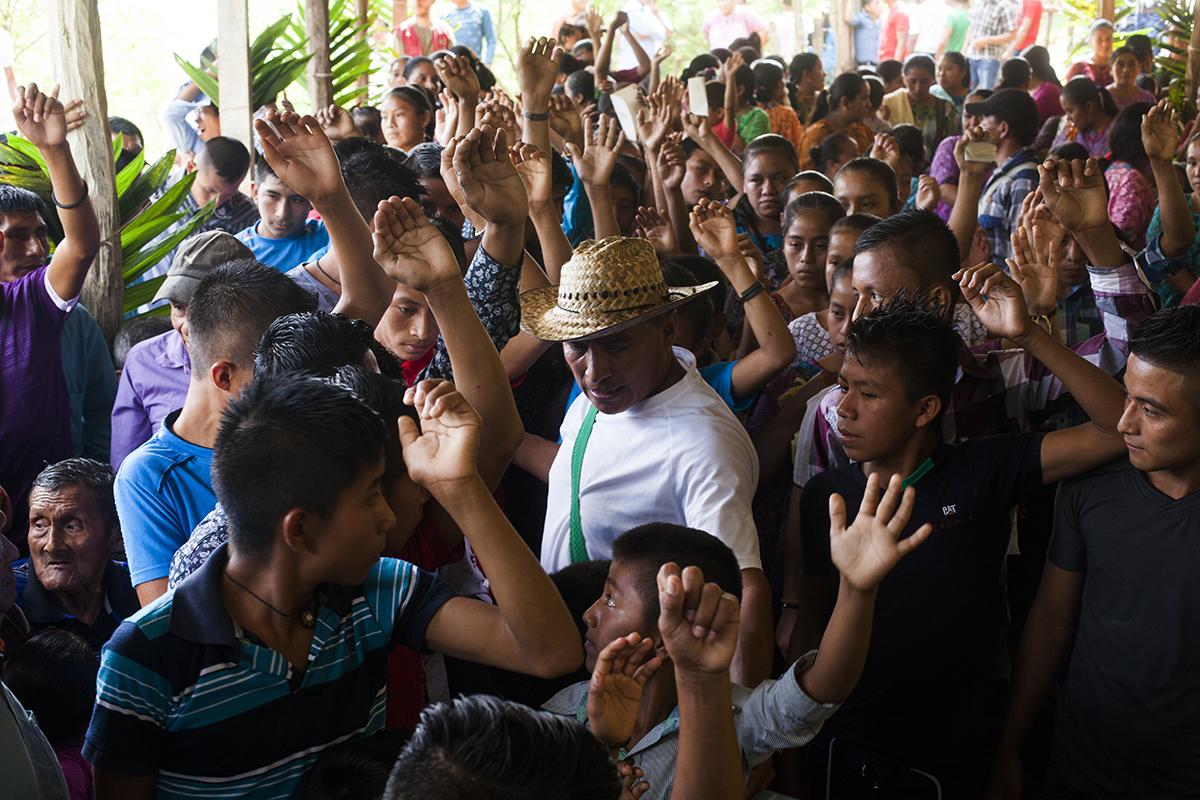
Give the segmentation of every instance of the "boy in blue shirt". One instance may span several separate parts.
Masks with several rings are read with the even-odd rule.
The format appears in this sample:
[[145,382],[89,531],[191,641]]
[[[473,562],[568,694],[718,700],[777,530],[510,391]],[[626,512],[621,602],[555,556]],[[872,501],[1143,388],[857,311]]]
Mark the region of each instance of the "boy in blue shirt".
[[260,215],[259,221],[237,234],[237,238],[247,245],[257,260],[266,265],[285,272],[308,260],[313,253],[329,246],[329,235],[322,221],[307,219],[314,206],[309,200],[291,188],[277,176],[266,158],[258,157],[253,168],[252,196]]

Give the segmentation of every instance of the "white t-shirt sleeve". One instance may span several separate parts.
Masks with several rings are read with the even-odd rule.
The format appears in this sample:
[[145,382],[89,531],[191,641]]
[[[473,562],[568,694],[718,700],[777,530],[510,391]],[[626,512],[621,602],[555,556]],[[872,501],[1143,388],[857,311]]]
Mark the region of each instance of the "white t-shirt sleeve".
[[79,300],[78,296],[69,300],[62,299],[54,289],[51,282],[48,268],[44,274],[44,285],[47,293],[54,305],[64,312],[68,313],[78,304]]
[[731,433],[715,432],[720,448],[696,448],[698,457],[677,465],[678,494],[686,525],[717,537],[733,550],[742,569],[761,568],[762,564],[757,530],[752,511],[752,501],[757,483],[757,462],[749,442],[735,441]]

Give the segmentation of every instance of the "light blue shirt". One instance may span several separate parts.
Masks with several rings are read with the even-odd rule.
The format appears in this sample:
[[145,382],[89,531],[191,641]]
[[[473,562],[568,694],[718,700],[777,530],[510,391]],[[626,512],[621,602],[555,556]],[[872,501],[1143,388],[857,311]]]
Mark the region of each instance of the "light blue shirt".
[[490,12],[474,4],[470,4],[463,8],[453,7],[442,19],[449,25],[453,33],[455,42],[469,47],[486,65],[492,62],[497,43],[497,38]]
[[167,416],[156,435],[128,456],[118,471],[114,485],[114,493],[133,585],[167,577],[173,554],[189,537],[193,529],[217,504],[211,485],[212,450],[186,441],[173,433],[172,427],[180,412],[175,412]]
[[301,230],[292,236],[282,239],[270,238],[259,235],[256,230],[257,222],[237,234],[237,238],[249,248],[257,260],[263,264],[284,272],[310,260],[312,254],[329,244],[329,234],[321,221],[309,220]]

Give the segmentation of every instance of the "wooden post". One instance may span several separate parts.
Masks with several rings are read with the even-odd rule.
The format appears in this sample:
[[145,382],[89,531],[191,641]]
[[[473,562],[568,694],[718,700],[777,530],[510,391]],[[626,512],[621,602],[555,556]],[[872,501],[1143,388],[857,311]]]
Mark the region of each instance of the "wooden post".
[[392,5],[392,27],[394,44],[398,55],[403,55],[403,50],[398,37],[395,32],[398,28],[408,17],[408,0],[393,0]]
[[50,37],[55,74],[61,86],[60,98],[82,100],[88,113],[83,126],[68,135],[73,155],[88,186],[91,203],[99,223],[101,246],[88,274],[81,298],[111,344],[123,317],[123,280],[118,232],[120,225],[104,77],[104,66],[97,0],[54,0],[50,29],[59,33]]
[[[364,28],[359,38],[362,41],[368,41],[371,33],[365,26],[369,16],[369,0],[355,0],[356,14],[357,25]],[[365,74],[360,76],[356,82],[356,86],[361,90],[369,89],[370,74]],[[359,102],[365,104],[368,100],[367,95],[363,94]]]
[[219,106],[222,135],[236,139],[244,144],[253,152],[252,101],[249,56],[248,17],[247,0],[218,0],[218,12]]
[[834,28],[839,72],[857,72],[857,62],[854,50],[853,31],[847,20],[849,6],[859,0],[835,0],[832,4],[831,14],[834,18],[830,21]]
[[329,30],[329,9],[328,0],[305,0],[305,25],[312,57],[308,61],[306,69],[311,102],[314,111],[328,107],[333,101]]
[[1098,14],[1100,18],[1113,21],[1115,17],[1115,5],[1114,0],[1099,0],[1098,5]]
[[1196,97],[1197,89],[1200,84],[1200,2],[1197,2],[1194,11],[1194,16],[1187,58],[1187,93],[1186,100],[1191,100]]

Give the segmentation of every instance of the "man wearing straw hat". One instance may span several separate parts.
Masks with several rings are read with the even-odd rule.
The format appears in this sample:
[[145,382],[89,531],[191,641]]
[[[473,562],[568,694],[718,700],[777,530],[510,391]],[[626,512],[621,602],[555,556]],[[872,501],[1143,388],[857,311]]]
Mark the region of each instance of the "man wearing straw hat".
[[[742,625],[734,678],[751,687],[769,675],[771,659],[769,587],[762,570],[751,502],[758,480],[758,461],[749,436],[723,400],[703,381],[691,352],[673,346],[676,329],[675,308],[716,284],[667,288],[653,246],[646,240],[613,237],[582,243],[562,269],[561,285],[532,290],[521,295],[523,328],[541,341],[562,342],[565,359],[583,392],[568,410],[561,429],[562,443],[549,471],[549,499],[541,552],[541,564],[550,573],[582,560],[610,558],[613,539],[645,522],[669,522],[708,532],[724,541],[738,558],[743,580]],[[741,294],[753,296],[756,284]]]

